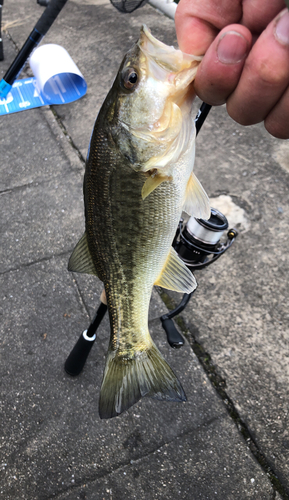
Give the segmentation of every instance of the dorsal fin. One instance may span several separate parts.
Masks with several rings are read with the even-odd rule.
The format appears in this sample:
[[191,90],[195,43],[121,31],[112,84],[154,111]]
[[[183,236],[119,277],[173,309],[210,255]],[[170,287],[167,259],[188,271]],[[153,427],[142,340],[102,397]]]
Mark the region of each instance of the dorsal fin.
[[97,276],[97,272],[90,253],[87,240],[87,236],[86,231],[75,247],[69,260],[68,267],[68,271],[83,273],[95,275]]
[[206,220],[210,218],[211,214],[210,204],[209,199],[204,189],[199,181],[193,172],[192,172],[187,185],[185,197],[185,201],[183,207],[183,211],[185,211],[188,215],[192,215],[196,218],[201,218]]
[[155,285],[171,290],[184,293],[191,293],[197,286],[197,284],[194,276],[179,257],[175,250],[171,246],[170,252],[168,256],[165,264],[160,275],[155,283]]

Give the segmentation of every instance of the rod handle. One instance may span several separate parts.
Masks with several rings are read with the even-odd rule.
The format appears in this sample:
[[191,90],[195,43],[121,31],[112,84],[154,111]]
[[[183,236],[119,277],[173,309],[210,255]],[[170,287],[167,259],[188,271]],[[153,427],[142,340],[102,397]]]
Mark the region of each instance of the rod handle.
[[167,339],[170,346],[174,348],[179,348],[183,346],[184,344],[184,340],[183,338],[176,328],[172,319],[168,318],[165,319],[161,318],[162,325],[167,335]]
[[36,24],[34,29],[38,31],[43,36],[44,36],[52,25],[58,15],[64,6],[67,1],[68,0],[51,0],[45,10]]
[[88,356],[96,338],[96,335],[89,337],[87,335],[87,329],[81,335],[73,348],[71,352],[66,360],[64,367],[66,373],[72,376],[76,376],[80,374],[84,366]]
[[1,33],[2,17],[2,11],[4,0],[0,0],[0,60],[1,62],[4,58],[3,47],[3,41]]

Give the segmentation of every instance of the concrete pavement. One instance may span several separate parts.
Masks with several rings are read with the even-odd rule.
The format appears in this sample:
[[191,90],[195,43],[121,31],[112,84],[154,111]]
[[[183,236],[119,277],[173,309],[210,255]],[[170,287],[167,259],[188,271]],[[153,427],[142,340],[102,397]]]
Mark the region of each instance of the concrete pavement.
[[[67,49],[88,83],[88,95],[74,103],[18,113],[0,118],[1,183],[0,336],[0,429],[0,498],[7,500],[45,500],[53,498],[71,500],[177,499],[276,500],[289,498],[288,384],[289,380],[288,315],[288,209],[289,153],[288,141],[280,141],[269,136],[261,125],[245,128],[234,123],[222,108],[212,110],[197,140],[196,172],[207,192],[228,216],[230,226],[236,225],[240,233],[232,248],[216,263],[196,275],[199,286],[190,303],[176,323],[188,339],[181,350],[172,350],[168,345],[158,317],[181,298],[177,294],[153,292],[150,314],[150,331],[159,348],[180,378],[188,397],[185,404],[162,403],[145,398],[120,417],[102,422],[98,415],[98,398],[109,334],[108,318],[103,319],[96,342],[81,376],[72,379],[63,370],[64,361],[81,332],[87,327],[99,300],[102,284],[94,277],[67,273],[68,258],[84,227],[82,189],[84,162],[95,117],[115,75],[123,55],[137,37],[144,21],[156,36],[167,43],[177,45],[173,22],[148,5],[129,15],[121,15],[105,0],[70,0],[42,43],[59,43]],[[33,0],[12,0],[3,7],[5,61],[0,62],[1,78],[43,11]]]

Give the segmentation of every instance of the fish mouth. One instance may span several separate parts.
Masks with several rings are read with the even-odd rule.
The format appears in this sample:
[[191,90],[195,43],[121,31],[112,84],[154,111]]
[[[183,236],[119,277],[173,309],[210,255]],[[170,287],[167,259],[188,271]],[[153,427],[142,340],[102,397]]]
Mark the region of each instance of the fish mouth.
[[166,103],[159,118],[147,130],[132,130],[133,134],[145,140],[155,140],[161,142],[167,141],[172,142],[177,136],[181,129],[183,119],[190,114],[192,102],[195,96],[193,88],[190,84],[194,79],[202,56],[197,56],[186,54],[172,46],[167,45],[154,37],[145,24],[141,29],[140,36],[138,43],[139,48],[144,57],[142,63],[146,75],[163,84]]
[[141,29],[140,37],[138,43],[140,49],[147,59],[151,75],[155,78],[166,82],[173,85],[175,90],[182,90],[194,79],[199,64],[202,59],[202,56],[196,56],[183,53],[180,49],[176,49],[172,46],[167,45],[155,38],[145,24],[144,24]]
[[156,121],[151,123],[146,127],[134,127],[130,124],[122,122],[123,127],[129,130],[134,136],[147,142],[172,142],[177,136],[181,130],[183,118],[190,113],[192,101],[195,96],[193,88],[190,84],[193,80],[202,57],[186,54],[180,50],[166,44],[155,38],[145,24],[141,28],[139,39],[137,43],[142,55],[139,60],[141,72],[151,80],[155,80],[157,89],[159,84],[163,85],[164,90],[162,95],[165,102],[160,115],[157,117]]
[[[126,115],[119,117],[119,124],[141,145],[141,149],[145,152],[141,166],[141,171],[146,172],[156,168],[163,169],[170,163],[176,161],[185,150],[190,139],[194,139],[194,128],[192,122],[191,109],[192,101],[195,96],[194,89],[190,84],[193,80],[202,57],[185,54],[179,49],[167,45],[155,38],[144,24],[141,30],[140,37],[137,43],[140,53],[138,60],[140,73],[144,75],[144,89],[150,89],[149,95],[156,95],[149,101],[152,117],[146,120],[141,120],[130,121],[130,117]],[[145,100],[145,91],[142,95]],[[151,144],[151,150],[148,149]]]

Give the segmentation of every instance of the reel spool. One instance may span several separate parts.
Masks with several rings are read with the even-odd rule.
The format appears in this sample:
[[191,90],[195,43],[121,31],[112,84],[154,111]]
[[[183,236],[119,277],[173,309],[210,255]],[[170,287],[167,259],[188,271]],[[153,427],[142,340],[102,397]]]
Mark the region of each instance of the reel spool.
[[201,269],[215,261],[218,258],[231,246],[238,234],[235,229],[230,229],[227,234],[227,239],[225,243],[221,243],[220,241],[224,233],[228,228],[228,222],[226,218],[222,213],[211,207],[211,217],[207,220],[191,217],[185,225],[181,218],[179,225],[173,244],[173,245],[179,256],[190,269]]

